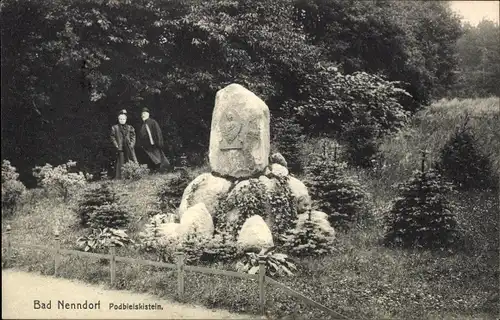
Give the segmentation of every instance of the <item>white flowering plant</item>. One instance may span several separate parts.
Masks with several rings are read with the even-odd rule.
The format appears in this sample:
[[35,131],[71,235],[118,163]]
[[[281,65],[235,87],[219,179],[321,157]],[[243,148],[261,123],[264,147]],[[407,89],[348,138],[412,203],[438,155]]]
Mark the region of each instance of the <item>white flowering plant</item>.
[[129,161],[122,166],[122,175],[125,181],[126,180],[139,180],[149,174],[150,170],[148,168],[146,164],[140,164],[136,162],[132,161]]
[[54,167],[48,163],[42,167],[36,166],[33,170],[33,175],[37,180],[38,184],[49,193],[54,193],[60,196],[62,196],[64,201],[68,200],[73,190],[83,187],[86,183],[92,179],[92,175],[81,172],[70,172],[72,168],[76,167],[76,162],[69,160],[67,163]]
[[2,216],[10,215],[13,214],[21,199],[26,190],[25,186],[18,179],[19,175],[16,171],[16,168],[12,166],[8,160],[3,160],[2,163],[1,189],[2,197]]

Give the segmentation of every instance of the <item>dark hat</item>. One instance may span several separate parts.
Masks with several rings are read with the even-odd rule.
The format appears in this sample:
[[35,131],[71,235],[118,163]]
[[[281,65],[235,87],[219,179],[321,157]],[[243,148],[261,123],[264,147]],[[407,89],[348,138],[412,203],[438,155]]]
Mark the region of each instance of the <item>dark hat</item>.
[[123,109],[119,111],[118,115],[123,115],[121,114],[126,115],[127,115],[127,111],[124,109]]
[[146,107],[142,108],[142,111],[140,112],[148,112],[149,113],[150,112],[148,108]]

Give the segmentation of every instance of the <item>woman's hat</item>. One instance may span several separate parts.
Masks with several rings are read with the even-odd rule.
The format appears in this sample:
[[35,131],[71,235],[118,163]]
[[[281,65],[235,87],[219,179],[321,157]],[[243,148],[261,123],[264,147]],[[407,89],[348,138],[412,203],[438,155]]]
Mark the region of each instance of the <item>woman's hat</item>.
[[127,115],[127,111],[124,109],[120,110],[121,111],[117,114],[119,115],[123,115],[121,114],[126,115]]
[[149,113],[150,112],[148,108],[146,107],[142,108],[142,111],[140,112],[148,112]]

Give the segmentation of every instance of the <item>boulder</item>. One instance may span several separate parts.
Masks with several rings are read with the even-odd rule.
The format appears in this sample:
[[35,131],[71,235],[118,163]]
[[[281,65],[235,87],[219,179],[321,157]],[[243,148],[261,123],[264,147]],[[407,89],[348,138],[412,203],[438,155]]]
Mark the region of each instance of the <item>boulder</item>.
[[163,223],[158,225],[158,233],[161,239],[162,238],[168,240],[174,240],[179,238],[179,229],[180,225],[181,224],[177,223],[167,222],[169,223]]
[[246,180],[244,180],[239,182],[235,184],[234,188],[228,193],[227,199],[229,199],[242,195],[247,189],[250,185],[252,183],[257,183],[262,190],[265,191],[267,187],[265,182],[269,183],[268,181],[264,181],[260,179],[254,178]]
[[273,153],[270,158],[270,163],[272,164],[274,163],[279,164],[285,167],[285,168],[288,167],[286,159],[284,157],[281,153],[277,152],[278,153]]
[[288,178],[288,185],[294,198],[296,202],[299,214],[306,212],[311,209],[312,202],[306,186],[297,178],[290,176]]
[[275,163],[271,164],[271,174],[280,177],[285,177],[289,175],[289,172],[287,168],[279,164]]
[[268,177],[272,175],[271,170],[269,166],[267,166],[264,171],[263,174],[264,175]]
[[211,170],[223,176],[229,176],[237,178],[248,178],[264,171],[269,162],[270,144],[270,120],[268,107],[262,100],[249,90],[238,84],[231,84],[217,92],[212,119],[210,138],[209,159]]
[[232,184],[231,182],[223,178],[214,176],[210,173],[203,173],[190,182],[184,191],[178,213],[181,219],[185,211],[190,207],[200,203],[204,203],[208,211],[211,215],[214,213],[214,209],[220,197],[227,194]]
[[178,229],[178,233],[183,236],[189,233],[194,233],[205,236],[209,237],[213,237],[214,227],[212,217],[203,203],[199,203],[187,209],[182,216],[180,221],[180,225]]
[[267,177],[264,175],[263,175],[258,178],[258,179],[265,187],[268,192],[271,192],[275,190],[276,188],[276,180],[271,178],[271,179]]
[[272,236],[271,232],[269,228],[263,219],[259,215],[254,215],[246,220],[241,229],[238,236],[237,241],[238,245],[244,250],[257,250],[259,251],[264,248],[268,248],[274,245]]

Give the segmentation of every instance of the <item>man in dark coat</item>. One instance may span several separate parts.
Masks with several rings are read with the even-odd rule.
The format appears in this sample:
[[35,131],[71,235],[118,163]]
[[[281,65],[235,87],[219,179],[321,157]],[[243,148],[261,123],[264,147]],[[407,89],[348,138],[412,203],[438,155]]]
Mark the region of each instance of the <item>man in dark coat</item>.
[[144,159],[144,161],[152,171],[163,171],[167,169],[169,165],[169,162],[162,149],[164,145],[163,140],[162,132],[158,123],[149,117],[149,108],[143,108],[141,116],[143,122],[141,127],[138,131],[138,144],[142,152],[141,153]]
[[126,110],[121,110],[118,116],[118,124],[112,125],[111,136],[111,140],[115,148],[116,148],[117,156],[115,168],[116,169],[115,178],[120,180],[122,177],[122,166],[126,163],[130,161],[137,162],[136,155],[134,149],[136,141],[136,136],[134,128],[130,125],[126,124],[127,118],[127,114]]

